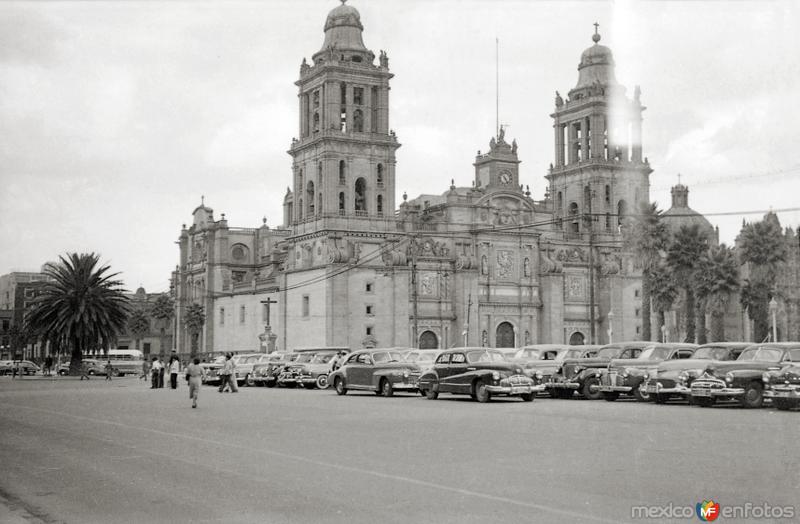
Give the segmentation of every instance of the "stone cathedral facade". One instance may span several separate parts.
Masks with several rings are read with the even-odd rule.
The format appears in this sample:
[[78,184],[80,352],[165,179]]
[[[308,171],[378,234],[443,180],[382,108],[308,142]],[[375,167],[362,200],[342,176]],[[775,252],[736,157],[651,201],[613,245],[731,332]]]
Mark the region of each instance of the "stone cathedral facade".
[[[528,186],[540,178],[520,172],[520,151],[501,128],[476,157],[468,186],[438,179],[441,189],[396,203],[395,153],[401,144],[390,126],[390,71],[388,54],[381,50],[378,57],[364,45],[362,23],[357,9],[345,4],[332,9],[325,22],[323,46],[301,65],[298,86],[298,137],[291,140],[292,167],[280,227],[233,228],[203,203],[194,210],[191,224],[180,231],[180,261],[173,275],[177,307],[177,350],[187,354],[194,343],[199,352],[286,349],[307,346],[387,347],[394,346],[442,348],[463,345],[515,347],[536,343],[603,343],[641,338],[640,299],[641,278],[633,259],[621,249],[625,215],[649,199],[649,164],[642,154],[642,106],[638,86],[631,96],[615,79],[613,55],[594,30],[593,44],[580,57],[577,84],[563,97],[557,91],[553,113],[554,145],[538,144],[534,147],[554,151],[544,201],[533,200]],[[188,304],[201,303],[207,317],[201,334],[189,334],[182,325]]]

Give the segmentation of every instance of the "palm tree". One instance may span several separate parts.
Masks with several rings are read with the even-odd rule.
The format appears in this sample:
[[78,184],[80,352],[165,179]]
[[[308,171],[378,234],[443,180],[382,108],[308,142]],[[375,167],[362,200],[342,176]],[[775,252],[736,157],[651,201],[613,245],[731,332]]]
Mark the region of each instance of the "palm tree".
[[708,240],[706,235],[696,223],[691,225],[684,225],[676,232],[668,251],[667,260],[677,281],[684,292],[684,309],[686,332],[685,342],[695,342],[695,320],[698,314],[695,302],[693,279],[700,258],[708,250]]
[[121,281],[114,279],[119,273],[109,273],[110,266],[99,264],[99,255],[92,253],[85,254],[69,253],[60,257],[60,262],[46,265],[42,272],[48,277],[26,318],[29,329],[54,345],[67,348],[71,353],[70,374],[80,373],[83,350],[109,347],[124,330],[130,310],[130,301],[124,294]]
[[747,265],[748,275],[742,288],[741,301],[742,305],[747,308],[749,317],[754,321],[754,336],[757,341],[764,340],[769,333],[768,302],[774,296],[772,291],[775,287],[778,265],[786,261],[787,251],[778,217],[773,213],[768,213],[762,221],[744,225],[737,240],[740,263]]
[[140,349],[140,342],[143,337],[150,332],[150,320],[145,312],[141,309],[137,309],[133,311],[128,320],[128,329],[133,336],[134,336],[136,349]]
[[170,325],[174,316],[174,302],[170,296],[166,293],[158,296],[155,301],[151,313],[152,317],[158,322],[160,331],[160,353],[163,358],[165,356],[166,342],[166,330]]
[[642,207],[640,214],[629,219],[629,227],[624,228],[625,242],[628,249],[632,251],[642,271],[642,289],[641,298],[642,334],[643,340],[651,340],[651,327],[650,323],[652,278],[652,274],[656,269],[663,258],[665,248],[667,244],[668,232],[666,225],[661,219],[663,214],[658,208],[656,203],[644,203]]
[[670,310],[678,294],[678,289],[674,277],[670,268],[666,263],[661,263],[651,272],[651,293],[653,305],[657,313],[657,318],[658,332],[661,332],[665,323],[665,312]]
[[200,304],[192,303],[186,308],[186,317],[184,322],[187,330],[191,338],[191,357],[195,356],[198,349],[199,335],[205,322],[205,313],[203,308]]
[[712,248],[700,259],[698,271],[695,278],[698,297],[705,302],[707,309],[711,315],[711,338],[713,342],[725,341],[724,324],[724,317],[727,312],[731,298],[739,290],[739,268],[735,253],[732,249],[723,244]]

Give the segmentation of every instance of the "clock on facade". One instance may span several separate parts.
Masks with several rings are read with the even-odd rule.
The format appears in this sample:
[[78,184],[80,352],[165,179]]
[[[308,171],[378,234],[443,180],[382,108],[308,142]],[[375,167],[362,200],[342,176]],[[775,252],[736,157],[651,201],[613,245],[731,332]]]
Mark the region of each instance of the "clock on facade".
[[501,184],[509,184],[511,181],[511,177],[510,173],[506,172],[504,172],[499,175],[499,180]]

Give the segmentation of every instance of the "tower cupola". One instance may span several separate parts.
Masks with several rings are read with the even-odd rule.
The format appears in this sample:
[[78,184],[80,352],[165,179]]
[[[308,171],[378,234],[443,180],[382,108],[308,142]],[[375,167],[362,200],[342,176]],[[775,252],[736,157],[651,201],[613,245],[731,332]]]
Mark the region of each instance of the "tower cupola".
[[595,34],[591,36],[594,44],[582,53],[580,63],[578,67],[579,75],[578,81],[575,87],[569,93],[570,98],[575,98],[575,94],[582,91],[598,90],[598,88],[616,87],[618,84],[615,75],[615,65],[611,49],[599,43],[601,36],[598,32],[598,24],[595,24]]
[[[342,0],[342,4],[331,10],[327,17],[324,28],[325,38],[321,49],[312,56],[315,63],[326,60],[326,55],[330,56],[329,60],[352,61],[358,62],[362,59],[371,62],[375,56],[365,47],[362,36],[363,28],[358,10],[346,4],[346,0]],[[356,60],[352,60],[353,56],[357,56]]]

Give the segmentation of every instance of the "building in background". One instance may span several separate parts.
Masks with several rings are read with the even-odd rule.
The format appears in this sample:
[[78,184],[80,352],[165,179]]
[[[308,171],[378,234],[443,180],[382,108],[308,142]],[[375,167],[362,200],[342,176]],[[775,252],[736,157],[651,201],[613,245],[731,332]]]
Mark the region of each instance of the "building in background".
[[284,203],[282,227],[230,228],[223,214],[218,221],[204,202],[194,210],[192,224],[181,229],[179,264],[172,277],[175,285],[177,346],[181,353],[189,353],[192,339],[185,326],[185,312],[192,302],[203,306],[206,323],[198,336],[199,352],[255,350],[321,345],[358,347],[387,346],[449,347],[464,344],[503,347],[549,342],[592,343],[641,338],[640,300],[641,276],[631,257],[620,249],[625,216],[649,198],[650,165],[642,154],[640,89],[631,95],[615,80],[613,55],[595,30],[593,44],[581,56],[577,83],[564,98],[556,92],[554,114],[554,145],[536,147],[556,154],[547,176],[547,198],[536,202],[521,181],[519,145],[507,141],[503,128],[495,130],[487,151],[476,156],[471,186],[446,185],[438,192],[409,199],[395,207],[395,151],[401,146],[389,123],[389,57],[383,50],[377,56],[363,44],[361,16],[353,6],[340,5],[328,14],[322,48],[301,64],[299,81],[299,136],[291,141],[292,172]]

